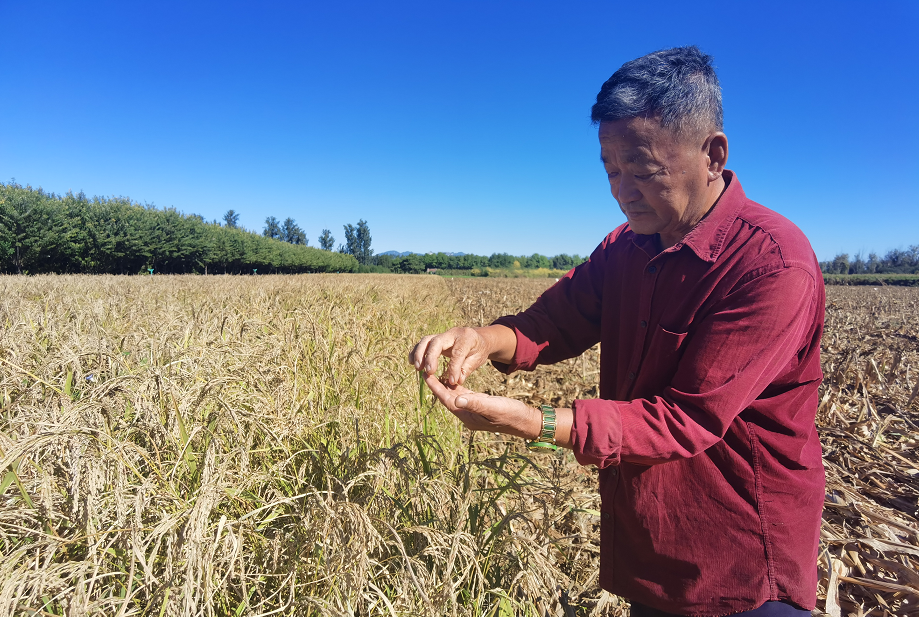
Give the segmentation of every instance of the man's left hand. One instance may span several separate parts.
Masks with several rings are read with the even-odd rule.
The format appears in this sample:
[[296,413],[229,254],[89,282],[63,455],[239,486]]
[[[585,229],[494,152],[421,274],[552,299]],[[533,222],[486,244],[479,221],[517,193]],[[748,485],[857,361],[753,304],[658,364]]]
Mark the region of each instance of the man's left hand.
[[498,432],[534,440],[540,433],[542,428],[542,413],[520,401],[513,399],[474,392],[463,386],[449,386],[442,383],[434,374],[425,375],[425,382],[440,402],[471,430]]

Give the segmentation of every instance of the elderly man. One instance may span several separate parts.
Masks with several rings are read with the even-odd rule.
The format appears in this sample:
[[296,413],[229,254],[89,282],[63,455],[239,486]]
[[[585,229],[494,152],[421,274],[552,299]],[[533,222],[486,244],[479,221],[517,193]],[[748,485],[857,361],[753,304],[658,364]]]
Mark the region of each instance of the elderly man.
[[[709,57],[693,47],[663,50],[626,63],[602,86],[591,114],[598,125],[601,156],[613,196],[628,221],[607,236],[586,262],[571,271],[521,314],[501,318],[485,328],[457,328],[421,340],[408,357],[442,403],[471,429],[503,432],[530,440],[530,449],[572,448],[579,463],[599,466],[602,588],[631,600],[633,615],[803,615],[816,604],[816,560],[825,482],[820,445],[814,423],[821,372],[819,353],[825,302],[822,275],[807,239],[790,221],[747,198],[735,174],[725,169],[729,145],[722,126],[721,90]],[[490,359],[500,371],[528,370],[578,355],[601,342],[600,399],[574,401],[571,409],[531,408],[518,401],[471,392],[462,385],[469,374]],[[434,374],[440,354],[450,358],[442,383]]]

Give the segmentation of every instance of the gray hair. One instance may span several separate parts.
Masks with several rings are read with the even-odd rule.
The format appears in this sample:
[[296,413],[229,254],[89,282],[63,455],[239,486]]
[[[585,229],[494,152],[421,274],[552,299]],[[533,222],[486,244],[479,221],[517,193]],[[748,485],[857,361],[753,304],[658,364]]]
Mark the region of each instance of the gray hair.
[[723,130],[723,116],[721,90],[712,62],[713,58],[699,50],[695,45],[657,51],[623,64],[603,85],[591,110],[591,120],[596,123],[641,117],[659,117],[662,126],[682,132],[686,130],[697,131]]

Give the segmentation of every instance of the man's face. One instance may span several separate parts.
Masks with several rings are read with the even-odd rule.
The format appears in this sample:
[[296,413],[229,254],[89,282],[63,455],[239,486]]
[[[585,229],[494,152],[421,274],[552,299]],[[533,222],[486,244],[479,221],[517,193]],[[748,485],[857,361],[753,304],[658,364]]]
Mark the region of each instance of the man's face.
[[683,137],[664,127],[654,118],[635,118],[616,121],[600,122],[599,133],[602,160],[607,173],[612,193],[634,232],[643,235],[660,234],[662,243],[665,248],[677,243],[705,215],[720,194],[720,188],[714,192],[710,180],[707,137]]

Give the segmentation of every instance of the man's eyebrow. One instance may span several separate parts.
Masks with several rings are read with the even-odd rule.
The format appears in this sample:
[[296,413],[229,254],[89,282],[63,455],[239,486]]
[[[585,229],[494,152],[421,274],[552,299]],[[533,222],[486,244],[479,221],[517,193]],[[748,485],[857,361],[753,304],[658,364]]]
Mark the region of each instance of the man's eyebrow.
[[635,152],[630,154],[625,157],[625,161],[630,164],[645,163],[649,161],[649,157],[646,156],[639,152]]
[[[630,164],[635,164],[648,163],[651,159],[647,156],[639,152],[635,152],[624,157],[624,162]],[[600,155],[600,160],[604,165],[608,163],[607,159],[606,159],[602,153]]]

